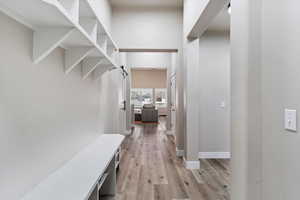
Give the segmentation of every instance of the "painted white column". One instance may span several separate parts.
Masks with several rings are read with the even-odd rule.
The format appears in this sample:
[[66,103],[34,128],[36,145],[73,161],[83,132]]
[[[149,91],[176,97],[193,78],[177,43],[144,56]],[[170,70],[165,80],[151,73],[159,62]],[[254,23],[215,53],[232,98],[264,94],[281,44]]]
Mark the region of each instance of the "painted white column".
[[199,101],[200,93],[198,85],[199,75],[199,65],[200,67],[199,58],[199,39],[197,39],[192,41],[188,41],[186,45],[186,54],[187,58],[186,65],[186,121],[186,146],[187,144],[186,153],[186,167],[190,169],[196,169],[200,167],[200,162],[198,157],[199,151],[199,141],[200,129],[199,125],[200,115]]

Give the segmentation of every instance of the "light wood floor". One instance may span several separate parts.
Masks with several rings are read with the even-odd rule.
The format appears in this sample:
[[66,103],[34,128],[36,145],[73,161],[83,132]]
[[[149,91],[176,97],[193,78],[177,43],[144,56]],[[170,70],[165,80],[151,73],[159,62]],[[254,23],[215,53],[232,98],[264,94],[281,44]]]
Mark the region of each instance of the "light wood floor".
[[182,159],[177,158],[175,154],[175,146],[173,137],[165,135],[165,123],[162,119],[160,125],[137,125],[133,134],[127,137],[123,145],[122,156],[120,167],[118,174],[117,200],[184,200],[188,199],[193,200],[229,200],[229,165],[229,161],[215,160],[201,160],[202,167],[198,170],[191,171],[184,168]]

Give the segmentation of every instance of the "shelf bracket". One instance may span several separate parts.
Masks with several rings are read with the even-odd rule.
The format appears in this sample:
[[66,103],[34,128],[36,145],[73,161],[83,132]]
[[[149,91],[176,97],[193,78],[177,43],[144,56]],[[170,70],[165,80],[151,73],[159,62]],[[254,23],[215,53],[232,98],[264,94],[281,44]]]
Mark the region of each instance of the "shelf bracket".
[[105,53],[107,53],[107,38],[105,34],[98,34],[97,38],[98,36],[98,43]]
[[50,28],[46,27],[44,28],[38,28],[38,29],[34,31],[33,38],[33,61],[36,65],[38,63],[46,57],[55,49],[67,38],[72,34],[75,29],[73,28]]
[[69,14],[74,21],[77,22],[78,22],[79,16],[79,0],[58,0],[59,3],[60,1],[60,3],[65,9]]
[[74,48],[66,49],[65,54],[65,73],[67,74],[71,72],[75,66],[77,66],[90,52],[94,50],[94,48],[92,47],[72,47]]
[[90,58],[86,58],[83,60],[82,67],[82,73],[83,79],[86,79],[98,66],[100,64],[104,61],[104,58],[98,57],[88,57]]
[[98,23],[96,19],[92,18],[84,17],[79,20],[80,22],[80,24],[89,35],[95,43],[97,40],[97,31]]
[[94,75],[94,80],[98,80],[105,72],[109,70],[109,65],[103,65],[98,67],[94,70],[93,77]]

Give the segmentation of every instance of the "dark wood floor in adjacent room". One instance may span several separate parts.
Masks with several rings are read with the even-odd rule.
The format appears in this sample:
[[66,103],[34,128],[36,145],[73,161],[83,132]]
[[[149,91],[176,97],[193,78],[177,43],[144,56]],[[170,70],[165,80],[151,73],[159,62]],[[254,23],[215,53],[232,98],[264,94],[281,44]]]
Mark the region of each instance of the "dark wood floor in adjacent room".
[[122,157],[118,175],[117,200],[207,200],[229,200],[229,160],[201,160],[201,169],[191,171],[184,168],[182,159],[176,157],[174,139],[172,136],[165,136],[165,123],[162,118],[158,125],[146,124],[148,125],[136,125],[134,133],[126,138],[123,147]]

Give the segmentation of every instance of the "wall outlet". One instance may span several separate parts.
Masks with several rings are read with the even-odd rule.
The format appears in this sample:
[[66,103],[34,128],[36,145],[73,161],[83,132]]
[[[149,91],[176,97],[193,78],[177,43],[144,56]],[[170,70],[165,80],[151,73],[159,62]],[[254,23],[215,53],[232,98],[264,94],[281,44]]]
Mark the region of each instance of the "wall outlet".
[[285,129],[291,131],[297,131],[297,111],[295,110],[285,109],[285,115],[284,113],[285,121]]

